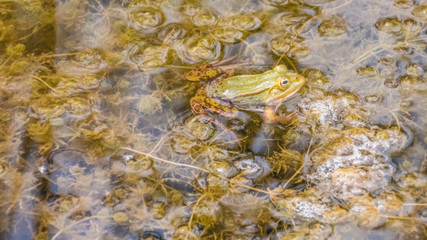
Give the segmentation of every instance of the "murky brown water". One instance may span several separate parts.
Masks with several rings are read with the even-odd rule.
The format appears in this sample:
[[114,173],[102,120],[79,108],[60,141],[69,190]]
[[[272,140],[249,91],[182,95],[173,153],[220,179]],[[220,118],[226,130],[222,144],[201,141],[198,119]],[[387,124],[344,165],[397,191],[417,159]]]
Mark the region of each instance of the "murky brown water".
[[[0,239],[339,239],[425,239],[427,235],[427,167],[427,77],[427,2],[423,0],[210,0],[120,1],[36,0],[20,1],[4,0],[0,5]],[[260,74],[247,79],[257,81],[278,64],[286,65],[290,72],[302,74],[307,82],[290,97],[279,99],[282,104],[275,111],[276,116],[289,116],[286,123],[269,121],[265,114],[271,107],[247,81],[236,77],[241,89],[223,89],[224,83],[203,73],[197,81],[188,81],[188,72],[209,63],[220,63],[225,75]],[[203,87],[210,82],[214,89],[232,93],[228,99],[220,99],[204,94]],[[271,87],[267,93],[277,94]],[[237,108],[231,117],[231,108]]]

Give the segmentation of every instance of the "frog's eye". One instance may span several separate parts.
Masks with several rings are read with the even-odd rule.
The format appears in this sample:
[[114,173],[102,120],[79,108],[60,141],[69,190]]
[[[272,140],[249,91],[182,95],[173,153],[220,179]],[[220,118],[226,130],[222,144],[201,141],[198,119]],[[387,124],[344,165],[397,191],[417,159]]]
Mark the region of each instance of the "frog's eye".
[[284,65],[278,65],[272,69],[276,72],[284,72],[282,73],[287,72],[287,67]]
[[288,88],[290,83],[290,80],[288,78],[284,77],[281,77],[277,79],[279,88],[283,90]]

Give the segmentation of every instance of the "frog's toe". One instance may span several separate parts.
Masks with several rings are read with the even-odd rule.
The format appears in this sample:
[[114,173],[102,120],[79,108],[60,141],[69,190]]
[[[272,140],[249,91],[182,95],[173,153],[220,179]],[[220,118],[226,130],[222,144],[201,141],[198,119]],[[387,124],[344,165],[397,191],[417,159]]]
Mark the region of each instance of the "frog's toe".
[[276,123],[280,123],[284,125],[288,125],[298,121],[298,116],[295,112],[291,112],[290,114],[283,116],[275,115],[265,115],[265,123],[271,124]]

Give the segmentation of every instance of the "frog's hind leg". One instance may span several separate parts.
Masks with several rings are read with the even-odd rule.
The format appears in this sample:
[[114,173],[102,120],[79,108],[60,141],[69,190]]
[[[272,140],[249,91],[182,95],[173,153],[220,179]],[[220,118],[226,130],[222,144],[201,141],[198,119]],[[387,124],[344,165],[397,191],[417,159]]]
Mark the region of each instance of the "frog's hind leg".
[[195,114],[202,115],[208,115],[208,113],[216,113],[222,116],[229,118],[233,118],[237,117],[238,113],[238,109],[232,106],[230,106],[224,103],[219,101],[216,99],[212,99],[205,95],[203,89],[199,89],[195,96],[190,99],[190,105],[193,110]]
[[216,78],[214,77],[226,78],[230,77],[234,75],[234,67],[239,66],[250,65],[254,63],[252,62],[245,62],[241,63],[231,64],[227,66],[219,66],[234,59],[237,56],[234,56],[229,58],[218,62],[210,64],[206,64],[195,68],[186,74],[186,79],[190,81],[206,81]]
[[192,81],[207,81],[213,79],[218,76],[223,75],[228,72],[227,77],[233,75],[234,71],[229,69],[225,69],[217,67],[215,67],[211,64],[206,64],[208,65],[199,66],[187,73],[186,78],[187,80]]
[[[231,61],[237,57],[237,55],[235,56],[233,56],[226,59],[224,59],[220,61],[216,62],[212,64],[210,64],[214,67],[216,67],[220,65],[224,65],[223,64]],[[250,62],[244,62],[240,63],[230,64],[224,67],[231,67],[229,68],[242,65],[251,65],[255,63],[252,61],[248,61]]]
[[[229,70],[240,66],[252,65],[255,63],[252,61],[246,61],[248,62],[243,62],[231,64],[223,66],[220,67],[225,70]],[[218,67],[218,66],[230,61],[234,59],[237,56],[233,56],[233,57],[228,58],[213,64],[210,64],[214,67]],[[230,76],[232,76],[231,74]]]
[[229,112],[222,110],[218,108],[212,108],[212,106],[210,106],[211,110],[208,111],[204,106],[202,106],[197,98],[197,96],[196,96],[192,98],[191,97],[190,103],[192,110],[195,115],[199,115],[203,117],[208,121],[212,123],[216,126],[220,128],[225,132],[231,135],[232,138],[238,143],[239,147],[242,147],[241,142],[239,138],[234,132],[219,121],[208,115],[208,113],[212,111],[226,117],[234,117],[238,114],[234,110],[233,112]]
[[224,59],[220,61],[216,62],[212,64],[211,65],[216,67],[217,66],[221,65],[232,60],[238,56],[236,55],[231,57],[230,57],[226,59]]

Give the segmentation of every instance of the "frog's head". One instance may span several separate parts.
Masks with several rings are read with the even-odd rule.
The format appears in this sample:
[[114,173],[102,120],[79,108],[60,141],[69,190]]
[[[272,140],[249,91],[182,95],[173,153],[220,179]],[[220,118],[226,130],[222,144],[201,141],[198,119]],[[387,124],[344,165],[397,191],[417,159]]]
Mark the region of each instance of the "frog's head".
[[285,65],[278,65],[273,69],[275,80],[275,84],[269,89],[268,94],[265,95],[265,103],[267,106],[271,106],[276,109],[284,100],[295,93],[304,85],[305,81],[305,77],[296,73],[289,72]]

